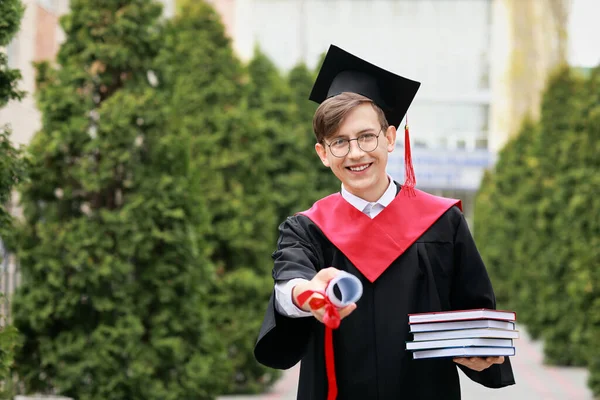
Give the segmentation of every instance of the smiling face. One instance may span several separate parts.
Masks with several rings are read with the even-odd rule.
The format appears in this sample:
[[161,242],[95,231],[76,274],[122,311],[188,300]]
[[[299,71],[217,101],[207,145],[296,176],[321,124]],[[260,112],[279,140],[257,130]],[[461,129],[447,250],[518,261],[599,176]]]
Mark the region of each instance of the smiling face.
[[[368,201],[376,201],[383,195],[389,184],[386,172],[388,153],[393,151],[396,138],[396,129],[392,126],[383,129],[380,117],[371,102],[364,102],[355,107],[345,115],[337,130],[333,133],[326,136],[321,143],[316,143],[315,148],[323,164],[331,169],[334,174],[343,184],[346,190],[355,195]],[[332,148],[339,139],[355,139],[366,134],[380,135],[376,138],[377,148],[369,153],[360,148],[356,140],[350,141],[350,151],[343,157],[337,157],[332,154]],[[362,148],[368,148],[364,144]]]

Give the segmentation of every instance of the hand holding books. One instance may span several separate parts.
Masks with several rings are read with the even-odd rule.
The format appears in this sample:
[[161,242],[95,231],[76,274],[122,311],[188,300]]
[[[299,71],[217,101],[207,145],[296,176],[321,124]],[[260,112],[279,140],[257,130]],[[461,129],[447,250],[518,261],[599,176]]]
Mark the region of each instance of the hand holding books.
[[504,361],[504,356],[500,356],[498,357],[487,357],[485,358],[481,357],[477,357],[463,358],[465,357],[456,358],[455,357],[453,361],[466,367],[476,371],[482,371],[488,368],[494,364],[502,364]]
[[513,340],[519,338],[519,332],[515,329],[516,313],[509,311],[505,311],[485,309],[475,309],[444,312],[413,314],[409,315],[410,330],[413,334],[415,340],[407,343],[407,350],[413,351],[413,359],[443,357],[459,357],[454,360],[460,364],[476,370],[482,370],[493,364],[504,362],[504,356],[516,355]]

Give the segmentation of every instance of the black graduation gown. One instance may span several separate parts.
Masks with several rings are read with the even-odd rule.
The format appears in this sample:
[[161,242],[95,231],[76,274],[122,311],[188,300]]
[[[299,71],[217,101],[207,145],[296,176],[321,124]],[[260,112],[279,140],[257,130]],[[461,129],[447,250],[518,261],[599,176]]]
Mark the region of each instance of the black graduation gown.
[[[305,215],[294,215],[281,224],[277,249],[273,254],[274,262],[273,277],[276,282],[297,278],[312,279],[318,270],[331,266],[349,272],[362,280],[363,294],[352,314],[345,318],[338,329],[333,331],[338,399],[347,400],[382,399],[445,399],[452,400],[461,398],[457,365],[450,358],[413,360],[411,353],[406,351],[405,342],[412,340],[408,323],[408,314],[416,313],[478,308],[496,308],[493,289],[462,212],[456,207],[451,207],[405,251],[373,282],[367,279],[340,250],[331,243],[315,223]],[[268,305],[255,349],[255,357],[261,364],[278,369],[288,369],[301,360],[298,400],[323,400],[327,398],[327,383],[324,352],[324,325],[312,317],[290,318],[276,312],[274,291]],[[501,365],[494,365],[481,372],[458,366],[474,381],[491,388],[498,388],[515,384],[509,358]]]

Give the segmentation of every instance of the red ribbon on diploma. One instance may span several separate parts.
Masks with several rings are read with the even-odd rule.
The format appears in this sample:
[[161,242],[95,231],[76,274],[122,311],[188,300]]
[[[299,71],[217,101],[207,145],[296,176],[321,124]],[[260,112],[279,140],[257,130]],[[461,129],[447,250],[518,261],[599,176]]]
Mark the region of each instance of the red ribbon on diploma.
[[341,321],[339,312],[336,306],[332,304],[324,291],[319,291],[307,290],[299,295],[297,299],[301,307],[314,294],[321,294],[323,298],[317,297],[310,300],[309,305],[312,310],[317,310],[325,306],[325,311],[323,321],[325,325],[325,352],[326,370],[328,382],[328,395],[327,400],[335,400],[337,396],[337,384],[335,374],[334,354],[333,345],[333,339],[332,330],[338,328]]

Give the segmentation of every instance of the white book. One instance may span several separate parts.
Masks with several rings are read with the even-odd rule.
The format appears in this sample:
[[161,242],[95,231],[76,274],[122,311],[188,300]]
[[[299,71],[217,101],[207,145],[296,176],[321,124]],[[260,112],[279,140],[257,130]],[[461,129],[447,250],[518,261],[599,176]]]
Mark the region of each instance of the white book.
[[489,328],[511,330],[515,330],[516,327],[514,322],[484,319],[478,320],[459,321],[451,322],[422,323],[410,325],[410,332],[422,332],[433,331],[450,330],[476,328]]
[[462,348],[448,348],[417,351],[413,352],[413,359],[437,358],[444,357],[480,357],[503,356],[515,356],[515,347],[464,347]]
[[428,341],[406,342],[406,350],[419,350],[441,348],[464,347],[513,347],[513,339],[480,338],[469,338],[467,339],[460,339],[438,340]]
[[434,312],[413,314],[409,314],[409,323],[441,322],[478,319],[493,319],[511,321],[516,321],[516,313],[512,311],[508,311],[488,309],[472,309],[470,310],[462,310],[439,312]]
[[491,329],[463,329],[461,330],[435,331],[431,332],[418,332],[413,334],[414,341],[439,340],[449,339],[474,338],[494,338],[515,339],[519,339],[519,331],[513,330]]

